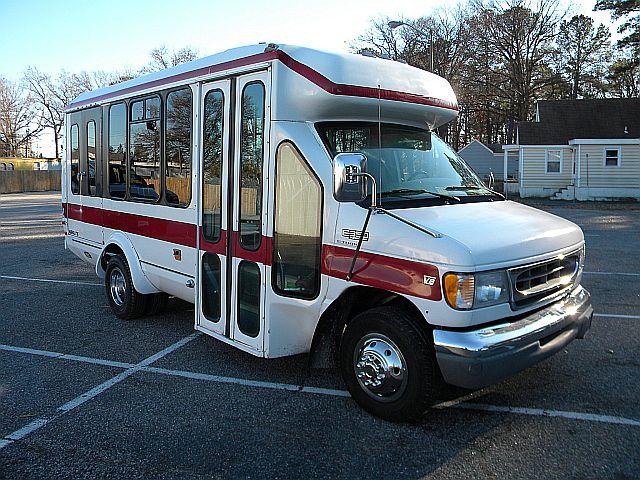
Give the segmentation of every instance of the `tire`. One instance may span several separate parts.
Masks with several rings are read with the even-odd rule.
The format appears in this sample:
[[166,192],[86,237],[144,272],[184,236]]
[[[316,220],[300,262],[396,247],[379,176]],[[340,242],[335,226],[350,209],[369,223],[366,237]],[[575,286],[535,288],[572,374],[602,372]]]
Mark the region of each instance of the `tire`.
[[340,351],[340,366],[342,375],[348,389],[355,401],[365,410],[375,416],[395,422],[415,422],[420,420],[428,409],[439,396],[443,383],[437,365],[433,345],[413,322],[409,314],[397,308],[391,307],[377,307],[359,314],[347,325],[342,337]]
[[106,270],[105,281],[105,286],[107,298],[112,311],[119,318],[125,320],[135,319],[143,315],[147,301],[147,296],[136,291],[134,287],[129,266],[124,255],[119,254],[111,257],[108,262]]
[[166,309],[169,297],[169,295],[163,292],[148,295],[146,307],[145,312],[146,315],[156,315],[164,312]]

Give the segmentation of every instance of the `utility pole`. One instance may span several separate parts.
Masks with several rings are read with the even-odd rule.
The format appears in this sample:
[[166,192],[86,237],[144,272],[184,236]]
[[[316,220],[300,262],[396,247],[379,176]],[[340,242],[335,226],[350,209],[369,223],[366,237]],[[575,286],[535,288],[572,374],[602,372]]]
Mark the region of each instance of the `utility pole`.
[[[427,34],[423,30],[419,29],[413,25],[407,23],[403,21],[389,21],[388,25],[392,30],[397,28],[401,26],[405,26],[412,29],[421,35],[427,37]],[[434,48],[433,31],[433,27],[429,27],[429,34],[430,62],[430,71],[433,72],[434,70]]]

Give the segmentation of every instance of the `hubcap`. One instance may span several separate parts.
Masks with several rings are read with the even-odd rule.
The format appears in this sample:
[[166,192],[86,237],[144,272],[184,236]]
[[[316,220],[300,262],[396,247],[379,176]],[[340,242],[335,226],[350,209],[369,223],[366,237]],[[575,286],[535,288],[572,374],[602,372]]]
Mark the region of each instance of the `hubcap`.
[[123,274],[121,270],[117,267],[112,269],[110,276],[110,291],[112,299],[117,306],[123,306],[125,299],[126,286],[125,288],[125,279]]
[[400,350],[394,342],[383,334],[372,333],[363,337],[356,346],[354,353],[354,369],[356,377],[362,389],[370,396],[378,401],[389,402],[396,400],[403,394],[408,380],[406,362]]

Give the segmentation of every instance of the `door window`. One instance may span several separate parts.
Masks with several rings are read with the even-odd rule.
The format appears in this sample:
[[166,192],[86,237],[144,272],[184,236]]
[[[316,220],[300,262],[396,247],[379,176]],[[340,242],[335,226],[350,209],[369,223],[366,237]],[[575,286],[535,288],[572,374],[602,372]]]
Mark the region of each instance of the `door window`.
[[224,100],[222,90],[211,90],[206,94],[204,102],[203,135],[203,201],[202,216],[203,234],[206,239],[212,242],[220,241],[221,233],[222,180],[223,164],[223,130]]
[[257,337],[260,331],[260,295],[261,279],[259,266],[253,262],[242,260],[238,266],[238,281],[237,285],[238,309],[238,327],[242,333],[250,337]]
[[205,316],[209,321],[218,322],[221,317],[221,264],[220,259],[217,254],[205,253],[202,259],[202,272],[203,282],[202,287],[203,299],[202,309]]
[[240,210],[239,215],[240,245],[247,250],[257,250],[261,242],[262,185],[264,114],[265,88],[261,82],[248,83],[243,89],[241,101],[240,163]]
[[314,298],[319,291],[320,281],[321,241],[322,190],[319,182],[301,155],[290,142],[280,144],[276,157],[276,173],[273,252],[272,285],[275,292],[282,295],[301,298]]

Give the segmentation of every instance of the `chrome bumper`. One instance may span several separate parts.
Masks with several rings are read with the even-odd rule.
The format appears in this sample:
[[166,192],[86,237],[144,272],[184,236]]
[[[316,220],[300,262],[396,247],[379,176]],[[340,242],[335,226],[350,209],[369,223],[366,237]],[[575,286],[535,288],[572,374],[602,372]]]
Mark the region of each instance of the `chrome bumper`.
[[568,296],[545,308],[515,321],[469,331],[435,330],[433,332],[437,360],[445,381],[453,385],[466,388],[479,388],[497,382],[554,354],[576,338],[583,338],[590,327],[593,314],[589,293],[579,285]]

